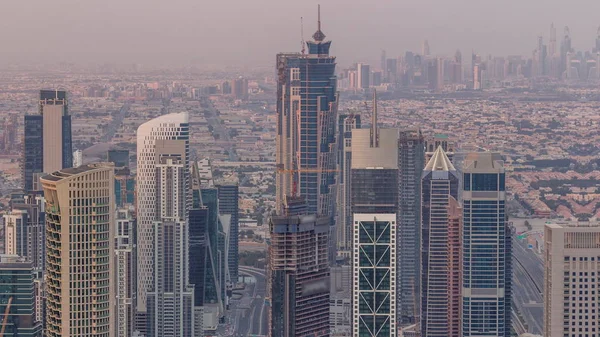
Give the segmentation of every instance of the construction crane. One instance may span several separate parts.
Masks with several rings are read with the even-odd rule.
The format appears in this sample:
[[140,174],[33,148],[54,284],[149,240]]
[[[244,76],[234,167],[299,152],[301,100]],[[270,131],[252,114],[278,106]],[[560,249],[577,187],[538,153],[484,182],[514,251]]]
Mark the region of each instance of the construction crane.
[[12,295],[11,297],[9,297],[8,301],[4,314],[3,322],[2,323],[2,327],[0,331],[0,336],[4,336],[5,331],[8,317],[13,299]]

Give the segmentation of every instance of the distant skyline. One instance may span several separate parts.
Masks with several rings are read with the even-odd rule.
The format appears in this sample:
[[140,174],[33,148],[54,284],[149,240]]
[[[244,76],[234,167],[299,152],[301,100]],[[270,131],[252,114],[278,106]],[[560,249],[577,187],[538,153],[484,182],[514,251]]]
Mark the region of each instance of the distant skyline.
[[324,34],[333,41],[332,54],[338,56],[338,62],[344,66],[356,61],[367,61],[377,66],[381,50],[386,49],[388,57],[396,57],[408,50],[420,52],[423,40],[428,39],[432,55],[453,55],[457,48],[465,54],[473,50],[480,54],[501,56],[518,54],[530,57],[541,33],[548,42],[550,24],[555,23],[559,45],[564,25],[569,26],[574,48],[583,51],[592,49],[600,22],[596,14],[600,11],[600,2],[577,0],[567,2],[556,0],[508,0],[492,5],[488,2],[472,0],[441,1],[437,0],[413,1],[382,0],[366,1],[349,0],[293,1],[259,0],[247,1],[235,0],[212,2],[193,0],[152,1],[132,0],[107,0],[100,2],[83,2],[75,0],[31,1],[3,1],[0,5],[0,65],[63,62],[73,62],[78,64],[101,63],[165,65],[262,66],[274,64],[277,51],[300,51],[300,16],[304,17],[304,39],[310,39],[316,28],[317,4],[321,3]]

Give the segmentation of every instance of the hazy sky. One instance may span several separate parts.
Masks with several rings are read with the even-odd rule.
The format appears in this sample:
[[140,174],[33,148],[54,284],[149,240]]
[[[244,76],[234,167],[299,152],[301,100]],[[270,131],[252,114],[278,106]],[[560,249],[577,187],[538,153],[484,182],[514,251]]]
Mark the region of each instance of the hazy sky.
[[316,29],[316,5],[321,2],[324,33],[333,40],[332,51],[342,65],[361,60],[378,62],[381,49],[386,49],[390,58],[409,50],[420,51],[423,39],[428,39],[432,54],[452,55],[457,48],[468,54],[472,49],[484,55],[530,54],[536,45],[536,37],[541,33],[548,40],[550,22],[555,22],[559,43],[565,24],[570,27],[575,49],[591,50],[600,21],[600,1],[593,0],[299,0],[23,0],[0,0],[0,63],[57,61],[171,64],[265,65],[273,64],[277,51],[300,51],[300,17],[304,16],[305,38],[309,39]]

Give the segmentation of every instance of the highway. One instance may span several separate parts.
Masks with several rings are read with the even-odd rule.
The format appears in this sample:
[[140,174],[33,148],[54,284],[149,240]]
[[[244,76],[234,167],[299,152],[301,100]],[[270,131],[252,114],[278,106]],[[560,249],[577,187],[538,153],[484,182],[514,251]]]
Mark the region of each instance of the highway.
[[237,162],[239,159],[236,153],[235,148],[235,142],[232,141],[229,134],[229,130],[223,125],[222,120],[218,112],[214,107],[211,101],[207,98],[203,98],[201,102],[204,111],[204,115],[208,123],[212,128],[213,135],[218,135],[217,143],[220,143],[223,148],[229,153],[229,161]]
[[231,313],[234,336],[247,336],[256,335],[263,336],[267,335],[268,325],[268,312],[265,304],[266,286],[266,278],[264,270],[243,266],[239,266],[239,270],[240,274],[245,274],[255,277],[256,284],[249,284],[243,292],[244,294],[243,298],[232,305]]
[[100,139],[99,142],[110,142],[118,130],[122,125],[123,120],[127,116],[129,111],[130,103],[125,103],[121,108],[118,114],[114,115],[112,121],[107,125],[106,132]]
[[518,240],[514,237],[513,242],[513,283],[512,287],[513,295],[514,309],[520,313],[523,320],[521,323],[527,327],[527,332],[541,335],[543,331],[543,286],[544,270],[542,258],[532,250],[528,249],[526,240]]

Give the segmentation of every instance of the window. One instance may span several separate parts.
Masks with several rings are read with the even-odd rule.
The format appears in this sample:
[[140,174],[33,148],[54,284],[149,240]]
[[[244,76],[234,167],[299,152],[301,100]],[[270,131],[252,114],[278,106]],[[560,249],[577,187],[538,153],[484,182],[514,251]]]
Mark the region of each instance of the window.
[[300,69],[298,68],[292,68],[290,69],[291,73],[291,79],[292,81],[296,81],[300,80]]

